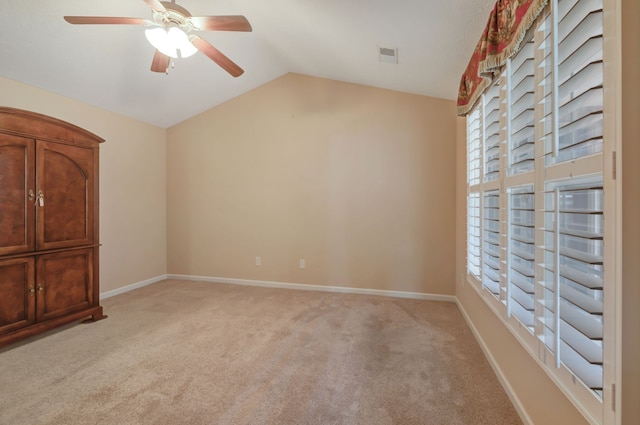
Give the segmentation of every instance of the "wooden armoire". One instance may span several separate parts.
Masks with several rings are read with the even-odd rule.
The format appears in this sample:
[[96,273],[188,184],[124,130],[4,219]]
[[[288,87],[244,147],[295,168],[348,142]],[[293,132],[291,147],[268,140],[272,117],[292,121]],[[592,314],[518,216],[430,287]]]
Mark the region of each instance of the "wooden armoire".
[[99,254],[98,209],[99,144],[105,140],[76,126],[54,118],[19,109],[0,107],[0,347],[63,324],[82,319],[97,320],[104,318],[102,308],[99,304]]

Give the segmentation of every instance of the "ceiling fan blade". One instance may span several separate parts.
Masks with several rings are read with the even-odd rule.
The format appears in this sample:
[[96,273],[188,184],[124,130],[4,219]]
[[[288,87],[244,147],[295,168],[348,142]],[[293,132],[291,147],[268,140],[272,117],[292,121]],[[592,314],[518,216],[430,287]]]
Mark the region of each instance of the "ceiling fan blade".
[[107,17],[85,16],[64,16],[65,21],[72,24],[120,24],[139,25],[143,25],[148,22],[143,19],[138,18],[116,17]]
[[151,71],[161,73],[166,73],[170,63],[170,58],[162,53],[156,49],[153,59],[151,67]]
[[205,40],[195,35],[190,35],[189,39],[198,50],[207,56],[231,75],[237,77],[243,74],[245,71],[232,61],[221,52]]
[[252,28],[248,20],[243,15],[231,15],[227,16],[213,16],[191,17],[190,19],[194,26],[199,30],[224,31],[238,31],[251,32]]
[[160,12],[164,12],[168,11],[166,9],[159,0],[144,0],[144,2],[154,10]]

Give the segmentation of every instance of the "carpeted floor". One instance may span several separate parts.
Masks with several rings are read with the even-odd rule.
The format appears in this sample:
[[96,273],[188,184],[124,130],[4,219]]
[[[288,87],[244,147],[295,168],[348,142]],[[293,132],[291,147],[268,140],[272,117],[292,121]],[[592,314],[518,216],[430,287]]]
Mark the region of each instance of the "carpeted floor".
[[167,280],[103,301],[108,319],[95,323],[69,326],[0,350],[0,425],[77,424],[167,424],[253,424],[360,424],[364,425],[457,424],[483,425],[522,424],[454,303],[450,303]]

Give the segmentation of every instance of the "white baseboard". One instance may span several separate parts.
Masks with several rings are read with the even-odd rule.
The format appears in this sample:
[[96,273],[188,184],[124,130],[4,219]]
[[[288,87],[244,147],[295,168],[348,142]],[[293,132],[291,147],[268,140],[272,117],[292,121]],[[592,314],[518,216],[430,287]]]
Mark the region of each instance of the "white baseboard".
[[200,276],[169,274],[165,277],[169,279],[175,279],[239,285],[287,289],[305,290],[327,292],[357,294],[371,295],[413,299],[440,301],[451,302],[456,302],[455,296],[398,291],[369,289],[346,287],[331,286],[291,283],[251,280],[231,278],[223,278]]
[[525,425],[533,425],[533,421],[527,413],[522,404],[519,398],[506,378],[495,358],[493,356],[485,342],[482,338],[462,305],[456,298],[456,303],[464,318],[470,328],[488,361],[502,386],[515,408],[520,417]]
[[159,276],[125,286],[117,289],[101,293],[100,298],[101,300],[134,290],[157,282],[167,279],[167,275],[165,274]]

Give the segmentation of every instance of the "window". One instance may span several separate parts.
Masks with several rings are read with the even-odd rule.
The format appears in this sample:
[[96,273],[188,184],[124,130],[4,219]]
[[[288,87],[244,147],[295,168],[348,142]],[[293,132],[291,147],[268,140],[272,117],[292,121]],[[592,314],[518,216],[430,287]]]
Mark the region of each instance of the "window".
[[592,423],[606,423],[605,399],[610,396],[606,384],[613,382],[613,347],[613,310],[614,270],[614,250],[606,250],[606,246],[615,246],[615,202],[605,188],[612,188],[614,176],[605,174],[605,154],[613,152],[614,142],[605,137],[604,117],[605,91],[603,0],[553,0],[525,37],[518,52],[506,62],[500,74],[486,90],[467,118],[467,270],[469,279],[518,338],[549,372],[556,382]]

